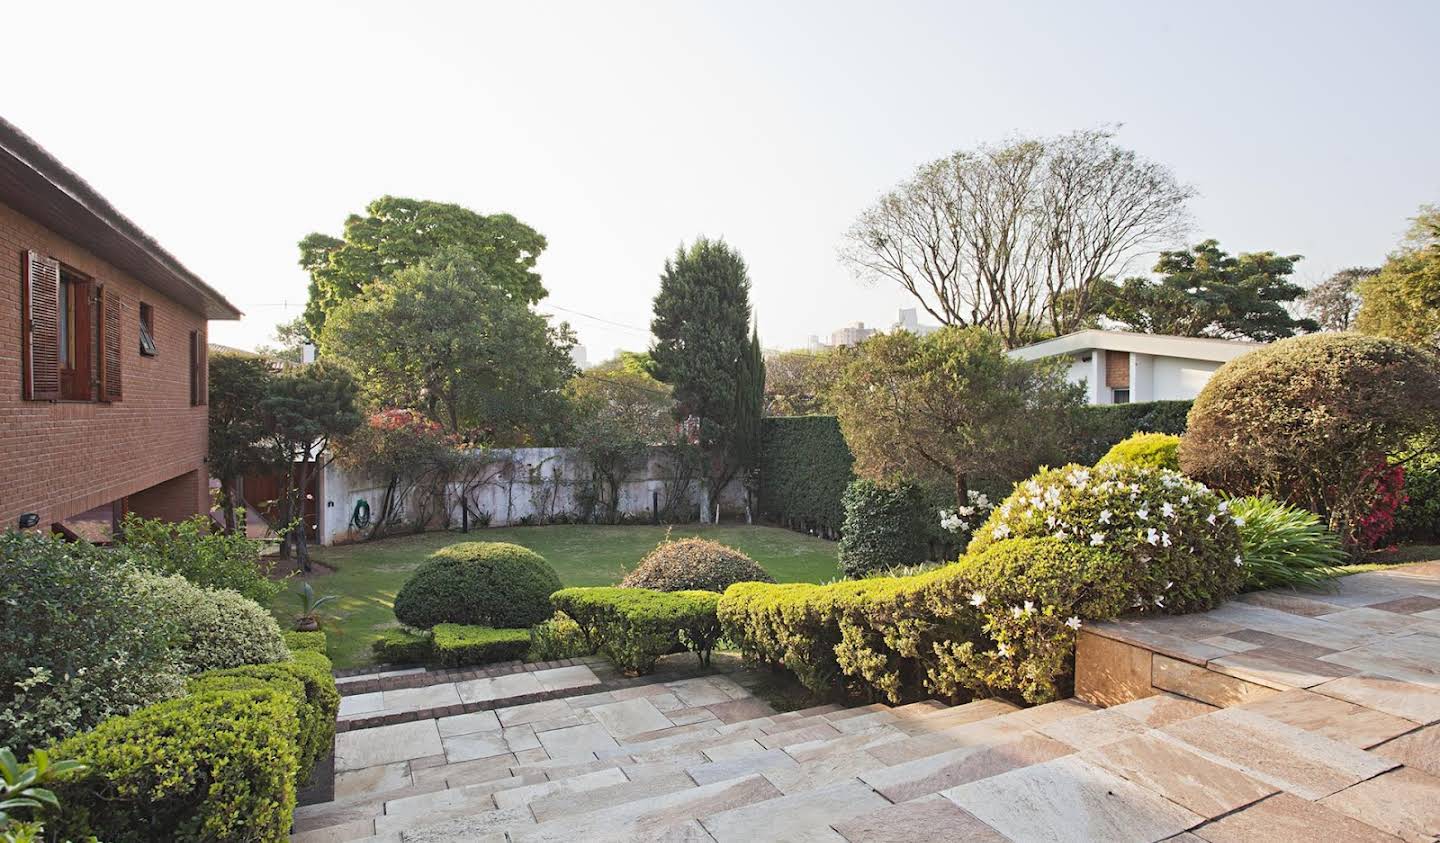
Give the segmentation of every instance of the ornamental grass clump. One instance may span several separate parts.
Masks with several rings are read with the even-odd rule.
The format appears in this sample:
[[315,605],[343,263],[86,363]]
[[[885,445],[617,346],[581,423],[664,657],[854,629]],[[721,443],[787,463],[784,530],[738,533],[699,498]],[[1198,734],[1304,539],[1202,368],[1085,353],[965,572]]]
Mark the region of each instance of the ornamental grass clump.
[[1013,538],[1049,538],[1117,553],[1131,559],[1129,610],[1140,612],[1184,613],[1209,609],[1236,593],[1246,581],[1237,520],[1229,511],[1230,505],[1205,486],[1177,472],[1126,463],[1108,463],[1091,468],[1077,465],[1045,470],[1019,485],[976,532],[967,553],[979,553],[995,542]]
[[1323,584],[1336,574],[1335,567],[1344,563],[1347,557],[1337,536],[1326,528],[1317,515],[1302,508],[1285,504],[1263,495],[1231,499],[1230,510],[1239,524],[1243,558],[1247,577],[1245,588],[1255,590],[1286,586],[1314,586]]
[[619,585],[624,588],[645,588],[663,591],[689,591],[696,590],[722,592],[733,583],[752,581],[774,583],[774,578],[754,560],[742,552],[714,541],[697,538],[688,538],[675,541],[665,540],[642,559],[635,569],[627,574]]

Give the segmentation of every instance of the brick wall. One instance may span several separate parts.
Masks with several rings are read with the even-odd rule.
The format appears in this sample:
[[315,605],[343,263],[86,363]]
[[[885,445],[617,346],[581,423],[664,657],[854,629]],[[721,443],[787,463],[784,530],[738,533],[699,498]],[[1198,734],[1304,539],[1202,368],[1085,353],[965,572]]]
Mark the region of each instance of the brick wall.
[[1130,385],[1130,352],[1105,351],[1106,386],[1110,388],[1128,389]]
[[[206,407],[189,405],[189,331],[206,331],[203,315],[181,306],[76,245],[0,203],[0,530],[14,525],[20,513],[38,512],[42,526],[196,471],[190,483],[204,489],[207,424]],[[89,275],[122,298],[123,400],[112,404],[81,402],[35,402],[22,400],[20,360],[21,326],[20,308],[22,252],[31,248]],[[153,305],[158,355],[146,358],[138,352],[139,303]],[[184,515],[171,498],[181,494],[173,488],[156,494],[160,507]],[[207,507],[203,494],[183,492],[197,512]]]

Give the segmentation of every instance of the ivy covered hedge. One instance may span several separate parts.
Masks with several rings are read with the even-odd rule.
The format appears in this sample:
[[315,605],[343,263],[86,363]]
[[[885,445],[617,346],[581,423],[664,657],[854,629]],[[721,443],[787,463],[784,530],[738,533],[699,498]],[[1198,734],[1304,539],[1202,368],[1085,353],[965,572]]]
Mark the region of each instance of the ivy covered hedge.
[[760,509],[762,514],[795,529],[813,530],[827,537],[837,535],[844,518],[842,497],[853,476],[853,457],[841,433],[838,421],[834,416],[813,415],[809,416],[769,417],[762,420],[760,464]]
[[61,805],[48,829],[64,839],[85,839],[89,834],[112,843],[164,840],[284,840],[289,833],[297,788],[306,781],[315,762],[330,750],[339,698],[328,661],[314,638],[306,638],[287,661],[207,672],[190,679],[186,695],[107,720],[50,748],[51,755],[81,762],[89,768],[54,787]]
[[695,653],[704,666],[721,633],[716,610],[721,596],[715,592],[701,591],[664,592],[637,588],[593,587],[561,589],[551,596],[555,608],[574,620],[579,626],[590,649],[604,654],[622,670],[633,675],[649,674],[660,657],[683,648]]
[[1102,458],[1111,447],[1137,432],[1180,435],[1186,431],[1188,413],[1193,402],[1185,399],[1110,405],[1092,405],[1083,407],[1079,410],[1075,436],[1067,449],[1066,456],[1069,461],[1091,466]]

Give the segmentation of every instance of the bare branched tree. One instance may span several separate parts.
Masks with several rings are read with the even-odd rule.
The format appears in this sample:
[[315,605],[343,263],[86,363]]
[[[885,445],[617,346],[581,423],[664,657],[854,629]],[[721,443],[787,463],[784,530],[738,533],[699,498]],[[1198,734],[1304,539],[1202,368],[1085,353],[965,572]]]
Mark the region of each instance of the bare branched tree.
[[1135,257],[1177,242],[1186,233],[1185,205],[1195,191],[1177,182],[1168,169],[1114,143],[1112,130],[1098,128],[1047,139],[1023,139],[961,151],[926,165],[864,212],[846,235],[840,258],[863,280],[896,282],[942,325],[983,326],[999,333],[1009,348],[1026,343],[1042,332],[1064,333],[1078,329],[1094,315],[1093,290],[1100,279],[1122,273]]

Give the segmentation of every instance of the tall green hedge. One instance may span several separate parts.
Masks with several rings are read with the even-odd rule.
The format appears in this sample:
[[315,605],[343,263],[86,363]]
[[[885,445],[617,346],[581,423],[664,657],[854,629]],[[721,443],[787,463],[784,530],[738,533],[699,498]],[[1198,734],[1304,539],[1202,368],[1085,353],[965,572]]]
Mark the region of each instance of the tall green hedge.
[[813,530],[829,538],[837,534],[844,519],[843,494],[853,475],[853,456],[845,442],[836,417],[824,415],[768,417],[762,421],[760,464],[760,513],[795,529]]
[[1092,466],[1107,453],[1111,447],[1137,432],[1149,432],[1179,435],[1186,431],[1187,418],[1192,402],[1188,400],[1168,400],[1112,405],[1091,405],[1080,409],[1075,437],[1066,450],[1067,461]]

